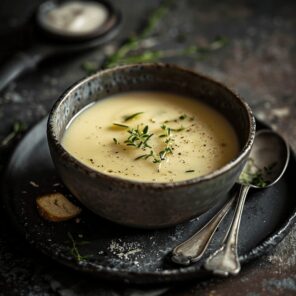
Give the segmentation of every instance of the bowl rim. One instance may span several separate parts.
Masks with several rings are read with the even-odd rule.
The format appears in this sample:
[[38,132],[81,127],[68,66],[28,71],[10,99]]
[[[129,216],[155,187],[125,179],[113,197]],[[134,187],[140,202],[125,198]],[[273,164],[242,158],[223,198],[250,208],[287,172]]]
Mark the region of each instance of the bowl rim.
[[[121,183],[126,185],[143,186],[155,189],[160,189],[181,187],[204,182],[218,177],[222,175],[238,165],[249,153],[252,147],[254,141],[256,129],[256,122],[252,111],[248,104],[234,91],[222,83],[207,76],[194,71],[190,69],[173,64],[161,63],[142,63],[140,64],[132,64],[114,67],[110,69],[101,70],[89,76],[82,78],[70,86],[62,93],[54,104],[49,114],[47,124],[47,137],[49,142],[54,145],[60,155],[64,158],[78,166],[81,170],[92,178],[104,178],[108,181],[117,183]],[[172,182],[149,182],[123,178],[118,176],[111,175],[95,170],[81,162],[73,156],[62,146],[55,133],[52,120],[58,108],[69,95],[81,87],[80,86],[109,73],[130,69],[139,67],[150,68],[158,67],[171,68],[192,75],[211,82],[217,85],[231,94],[244,109],[248,117],[248,139],[235,158],[218,169],[208,174],[193,178]]]

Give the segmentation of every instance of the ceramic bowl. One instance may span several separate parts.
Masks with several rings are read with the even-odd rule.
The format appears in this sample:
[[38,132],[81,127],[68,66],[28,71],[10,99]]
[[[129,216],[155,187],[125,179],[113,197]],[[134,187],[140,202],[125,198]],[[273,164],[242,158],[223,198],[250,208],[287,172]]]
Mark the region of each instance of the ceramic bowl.
[[[76,83],[63,93],[54,105],[49,115],[47,133],[50,152],[60,178],[76,198],[90,210],[103,217],[118,223],[131,226],[145,228],[159,228],[174,225],[202,214],[217,204],[224,202],[227,197],[226,193],[233,187],[248,157],[253,143],[255,132],[255,120],[248,105],[224,85],[204,76],[173,65],[161,64],[140,64],[119,67],[99,72]],[[235,129],[240,143],[240,152],[238,156],[221,168],[207,175],[192,179],[170,183],[151,183],[128,180],[98,172],[86,166],[69,154],[60,144],[67,125],[78,112],[87,105],[95,101],[101,100],[108,96],[123,92],[153,90],[173,92],[196,98],[215,108],[229,120]]]

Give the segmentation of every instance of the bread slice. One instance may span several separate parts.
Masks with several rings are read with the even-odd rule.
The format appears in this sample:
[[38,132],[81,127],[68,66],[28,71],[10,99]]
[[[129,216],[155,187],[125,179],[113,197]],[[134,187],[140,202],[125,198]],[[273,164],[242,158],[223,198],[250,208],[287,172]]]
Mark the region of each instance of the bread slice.
[[39,214],[45,219],[49,221],[57,222],[64,221],[71,219],[77,216],[82,210],[69,201],[63,194],[59,193],[54,193],[42,196],[41,196],[36,199],[37,207]]

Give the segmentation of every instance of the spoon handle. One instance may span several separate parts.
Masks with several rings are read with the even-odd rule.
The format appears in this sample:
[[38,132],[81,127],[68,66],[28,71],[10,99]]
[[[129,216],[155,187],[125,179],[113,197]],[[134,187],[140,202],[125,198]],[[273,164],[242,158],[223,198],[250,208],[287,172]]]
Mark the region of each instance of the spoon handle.
[[237,246],[239,230],[240,223],[243,209],[246,197],[250,187],[249,185],[241,185],[233,220],[227,233],[224,240],[222,247],[219,249],[207,259],[204,266],[207,270],[211,271],[215,274],[226,276],[230,274],[234,275],[238,274],[241,268],[237,252]]
[[0,72],[0,91],[5,88],[8,84],[19,76],[19,75],[28,70],[35,67],[39,61],[43,58],[43,56],[42,52],[39,52],[37,48],[32,47],[26,51],[17,53],[1,67]]
[[172,252],[172,259],[175,263],[183,265],[188,265],[193,262],[200,260],[208,246],[216,230],[221,222],[228,212],[232,205],[236,197],[232,197],[214,217],[203,227],[195,234],[187,240],[174,248]]

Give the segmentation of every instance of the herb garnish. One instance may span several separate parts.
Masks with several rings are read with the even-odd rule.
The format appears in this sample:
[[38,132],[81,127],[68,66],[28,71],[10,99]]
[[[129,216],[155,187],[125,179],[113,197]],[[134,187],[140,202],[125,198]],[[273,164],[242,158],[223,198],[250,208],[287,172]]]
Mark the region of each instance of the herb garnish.
[[5,146],[11,142],[15,137],[21,133],[27,129],[25,128],[27,128],[25,124],[19,121],[16,121],[13,125],[12,131],[2,140],[1,145],[1,146]]
[[150,158],[150,156],[153,160],[153,163],[160,163],[160,162],[165,160],[167,155],[168,154],[172,154],[173,152],[173,140],[171,136],[171,129],[167,126],[163,124],[161,127],[164,133],[159,136],[161,138],[166,138],[165,142],[164,140],[165,147],[157,154],[152,150],[147,154],[140,155],[139,157],[135,158],[135,160],[144,159],[146,160]]
[[169,137],[171,133],[171,128],[167,126],[164,124],[162,126],[161,124],[161,129],[165,132],[159,136],[160,138],[165,137]]
[[185,173],[191,173],[196,171],[194,170],[189,170],[185,171]]
[[145,113],[143,112],[139,112],[129,115],[127,115],[123,116],[124,122],[126,122],[132,119],[133,119],[139,115]]
[[165,141],[166,146],[165,147],[162,151],[159,152],[159,157],[160,161],[162,161],[166,159],[166,155],[168,154],[172,154],[173,152],[172,142],[173,142],[172,138],[171,137],[169,138]]
[[165,120],[164,123],[166,123],[164,124],[173,122],[177,123],[177,122],[185,120],[187,117],[189,121],[193,121],[193,119],[195,118],[191,117],[189,119],[187,114],[183,114],[179,116],[179,117],[168,120]]
[[[138,156],[133,160],[138,160],[142,159],[147,160],[151,158],[153,163],[160,163],[166,159],[168,154],[173,154],[174,147],[174,139],[172,136],[172,132],[180,132],[186,129],[181,125],[180,127],[176,128],[169,127],[166,123],[173,121],[177,122],[180,120],[184,121],[187,117],[189,121],[193,118],[185,114],[181,114],[178,118],[171,120],[166,120],[160,127],[162,133],[158,137],[162,139],[163,147],[161,151],[157,152],[150,146],[149,140],[153,137],[154,133],[149,133],[149,126],[147,125],[142,128],[139,125],[135,128],[121,124],[115,123],[112,124],[121,127],[128,128],[127,132],[129,133],[128,138],[123,142],[128,146],[132,146],[136,148],[141,149],[145,151],[149,148],[149,152]],[[143,113],[144,112],[138,112],[133,114],[124,116],[124,120],[127,121]],[[119,144],[118,140],[113,137],[114,144]]]
[[[109,68],[120,65],[125,64],[149,62],[154,62],[164,58],[177,57],[179,56],[184,57],[203,58],[207,54],[223,47],[227,44],[228,40],[223,37],[217,37],[208,45],[204,47],[193,45],[184,48],[165,50],[155,50],[147,49],[147,39],[154,33],[160,22],[168,13],[172,4],[172,0],[162,1],[162,4],[153,11],[141,32],[136,35],[134,35],[128,39],[113,53],[107,56],[103,64],[102,68]],[[87,74],[93,74],[98,68],[94,61],[87,61],[81,66]]]
[[138,148],[147,148],[145,147],[151,148],[150,144],[149,146],[148,144],[148,140],[154,135],[148,133],[149,128],[147,124],[142,130],[138,125],[137,128],[131,128],[127,131],[130,135],[126,141],[123,142],[126,143],[127,146],[134,146]]
[[72,244],[72,246],[70,250],[71,255],[78,261],[76,262],[80,262],[86,259],[86,257],[85,257],[81,255],[80,255],[79,251],[77,247],[77,245],[71,233],[69,231],[67,234]]
[[254,160],[255,159],[249,158],[247,164],[246,164],[244,169],[239,178],[239,180],[242,184],[247,185],[253,185],[262,188],[267,186],[270,182],[269,180],[266,180],[265,176],[271,174],[273,169],[277,163],[273,163],[267,167],[264,167],[264,169],[259,168],[255,165]]
[[168,140],[166,140],[166,147],[158,153],[158,155],[155,154],[153,150],[149,150],[151,151],[147,154],[144,154],[139,156],[135,158],[135,160],[144,159],[146,160],[150,158],[150,156],[153,160],[153,163],[160,163],[160,162],[165,160],[166,159],[166,155],[172,153],[173,151],[171,146],[171,142]]
[[113,67],[120,64],[129,63],[148,61],[155,60],[156,57],[154,52],[147,51],[140,55],[127,57],[130,53],[137,50],[142,47],[144,40],[151,35],[159,23],[165,16],[169,11],[170,6],[173,1],[171,0],[167,0],[162,3],[159,7],[154,10],[148,19],[146,24],[142,30],[138,35],[130,37],[126,42],[124,42],[118,50],[107,58],[104,64],[104,67],[107,68]]
[[129,128],[129,126],[123,124],[117,123],[113,123],[113,125],[118,127],[125,128]]

